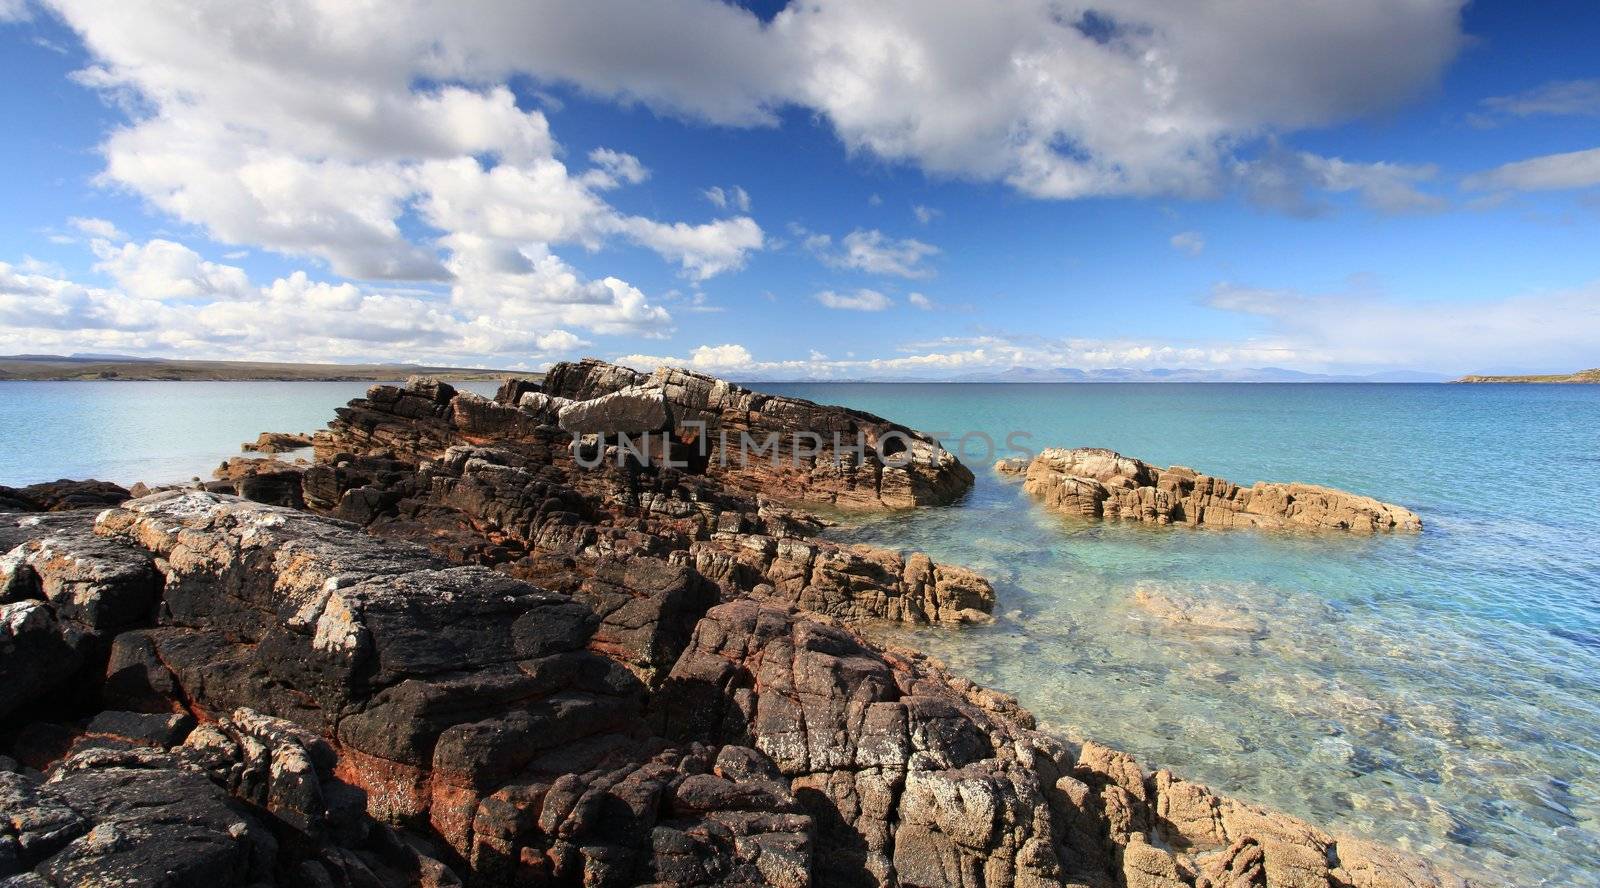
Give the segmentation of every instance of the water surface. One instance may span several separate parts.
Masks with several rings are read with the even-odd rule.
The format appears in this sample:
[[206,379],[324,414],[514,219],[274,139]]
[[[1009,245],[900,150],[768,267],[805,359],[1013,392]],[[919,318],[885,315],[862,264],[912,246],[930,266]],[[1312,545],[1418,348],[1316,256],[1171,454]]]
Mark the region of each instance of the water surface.
[[[1077,736],[1098,739],[1227,792],[1497,877],[1503,885],[1600,885],[1600,491],[1600,387],[1387,385],[1063,385],[790,385],[765,388],[876,412],[929,431],[986,433],[998,443],[1011,431],[1032,432],[1032,446],[1105,446],[1161,464],[1184,464],[1237,481],[1294,480],[1334,485],[1409,506],[1425,521],[1422,535],[1358,537],[1105,525],[1052,516],[989,470],[977,435],[966,441],[978,485],[960,504],[842,526],[839,538],[920,550],[979,570],[997,582],[1000,618],[992,627],[882,631],[878,634],[928,650],[974,680],[1014,693],[1043,720]],[[1140,596],[1198,607],[1201,624],[1176,625],[1138,604]]]
[[[17,486],[63,478],[95,478],[127,485],[141,481],[151,484],[184,482],[196,477],[207,479],[223,459],[240,453],[240,445],[264,431],[309,433],[324,428],[335,408],[363,395],[372,382],[187,381],[0,381],[0,485]],[[457,388],[492,395],[498,385],[493,381],[453,383]]]

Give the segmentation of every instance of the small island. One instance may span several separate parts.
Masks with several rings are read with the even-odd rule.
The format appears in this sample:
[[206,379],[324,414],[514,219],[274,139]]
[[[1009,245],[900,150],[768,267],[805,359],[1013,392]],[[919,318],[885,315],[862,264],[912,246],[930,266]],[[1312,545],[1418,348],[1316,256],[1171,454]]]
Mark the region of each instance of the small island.
[[1534,375],[1468,375],[1455,380],[1456,383],[1471,384],[1489,384],[1493,383],[1512,384],[1600,384],[1600,368],[1592,368],[1568,374]]

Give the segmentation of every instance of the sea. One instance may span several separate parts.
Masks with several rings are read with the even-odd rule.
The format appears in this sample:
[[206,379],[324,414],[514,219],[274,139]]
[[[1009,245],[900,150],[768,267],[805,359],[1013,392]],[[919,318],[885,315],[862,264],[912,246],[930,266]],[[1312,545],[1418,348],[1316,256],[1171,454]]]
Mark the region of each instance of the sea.
[[[757,389],[866,410],[942,436],[977,475],[974,490],[952,506],[843,520],[828,533],[842,541],[916,550],[978,570],[995,583],[999,603],[993,624],[955,628],[871,627],[874,637],[923,649],[974,680],[1013,694],[1048,727],[1068,737],[1101,741],[1223,793],[1302,816],[1331,831],[1389,842],[1495,885],[1600,886],[1600,386],[1337,384],[763,384]],[[247,382],[0,382],[0,484],[15,485],[63,477],[158,483],[200,477],[261,431],[315,431],[367,383]],[[1364,536],[1096,524],[1049,514],[990,468],[993,460],[1048,446],[1105,446],[1159,465],[1180,464],[1237,481],[1304,481],[1348,489],[1412,508],[1425,522],[1421,534]],[[493,382],[464,386],[490,394]]]

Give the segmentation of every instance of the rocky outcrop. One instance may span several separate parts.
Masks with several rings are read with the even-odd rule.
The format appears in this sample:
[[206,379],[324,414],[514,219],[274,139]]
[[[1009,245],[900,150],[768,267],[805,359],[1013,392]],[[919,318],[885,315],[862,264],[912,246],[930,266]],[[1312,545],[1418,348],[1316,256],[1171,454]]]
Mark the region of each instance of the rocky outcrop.
[[128,490],[114,483],[89,479],[81,481],[62,479],[52,482],[46,482],[19,488],[0,486],[0,511],[17,512],[62,511],[115,505],[129,498]]
[[608,430],[608,420],[620,431],[644,430],[648,420],[660,417],[683,429],[693,422],[695,450],[707,473],[731,488],[796,502],[847,509],[900,509],[951,502],[966,492],[974,481],[969,470],[928,435],[864,412],[754,392],[721,379],[674,368],[661,368],[650,375],[592,359],[554,365],[543,381],[544,394],[577,402],[560,408],[561,427],[577,433]]
[[286,451],[311,447],[313,442],[311,435],[299,433],[262,432],[254,442],[247,442],[241,445],[241,450],[272,454]]
[[[995,600],[989,583],[967,570],[869,547],[846,547],[813,538],[822,523],[763,496],[753,497],[711,469],[716,460],[697,459],[698,445],[673,432],[693,398],[671,395],[684,386],[645,385],[624,368],[586,362],[582,381],[560,364],[547,379],[580,397],[575,400],[507,382],[501,394],[518,399],[514,405],[451,392],[432,381],[416,379],[399,389],[375,387],[367,398],[353,402],[318,440],[318,464],[305,472],[304,501],[311,509],[355,522],[376,534],[419,542],[455,563],[487,565],[559,591],[591,596],[603,618],[596,644],[631,652],[627,661],[649,682],[665,674],[694,621],[717,599],[750,594],[846,619],[886,619],[911,622],[968,622],[987,618]],[[574,437],[608,431],[655,432],[650,452],[622,453],[615,444],[574,444]],[[671,583],[634,585],[607,579],[630,572],[653,577],[677,576]],[[810,405],[808,409],[839,426],[847,412]],[[618,588],[655,589],[623,604]],[[638,626],[642,612],[651,614],[648,631]]]
[[[744,885],[1093,886],[1097,888],[1218,888],[1225,885],[1439,888],[1464,885],[1421,862],[1213,794],[1102,746],[1068,744],[1041,731],[1013,699],[963,681],[916,652],[878,650],[841,626],[783,605],[741,598],[713,607],[694,623],[660,687],[647,687],[629,667],[630,648],[598,645],[601,605],[645,600],[679,585],[671,565],[596,573],[587,597],[554,592],[478,566],[447,566],[418,546],[377,539],[349,524],[198,490],[162,492],[101,513],[86,536],[51,527],[53,560],[30,540],[31,570],[113,557],[93,550],[98,543],[154,567],[160,606],[146,610],[145,625],[118,630],[105,663],[78,667],[96,682],[95,711],[76,716],[35,699],[11,715],[0,746],[0,873],[30,884],[315,885]],[[43,574],[18,603],[71,621],[75,599],[46,597]],[[628,625],[645,628],[654,610],[639,608]],[[104,585],[120,573],[82,572]]]
[[1361,533],[1421,530],[1421,520],[1410,510],[1365,496],[1310,484],[1259,482],[1248,488],[1179,465],[1163,469],[1106,449],[1046,449],[1029,462],[1006,460],[996,464],[998,472],[1024,477],[1024,490],[1058,513],[1084,518],[1225,528],[1338,530]]

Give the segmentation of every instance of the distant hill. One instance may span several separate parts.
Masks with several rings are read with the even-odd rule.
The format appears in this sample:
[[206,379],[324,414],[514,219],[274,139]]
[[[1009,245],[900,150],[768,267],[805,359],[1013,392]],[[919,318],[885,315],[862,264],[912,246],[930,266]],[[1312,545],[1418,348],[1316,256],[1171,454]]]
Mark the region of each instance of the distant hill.
[[1470,384],[1500,383],[1537,384],[1600,384],[1600,367],[1567,374],[1539,375],[1470,375],[1462,377],[1454,382]]
[[492,369],[427,366],[404,364],[310,364],[233,361],[198,361],[106,355],[29,355],[0,356],[0,380],[53,381],[90,380],[161,381],[392,381],[418,374],[430,375],[453,380],[492,380],[507,375],[531,376],[536,374]]

